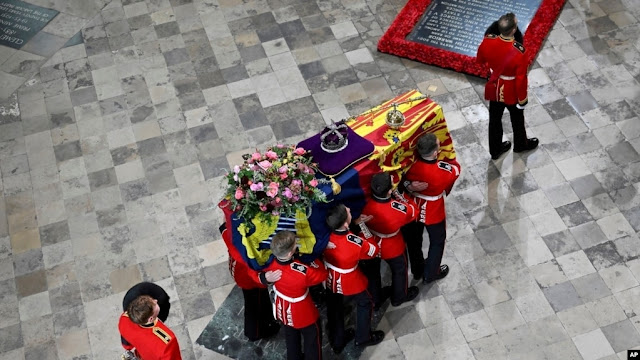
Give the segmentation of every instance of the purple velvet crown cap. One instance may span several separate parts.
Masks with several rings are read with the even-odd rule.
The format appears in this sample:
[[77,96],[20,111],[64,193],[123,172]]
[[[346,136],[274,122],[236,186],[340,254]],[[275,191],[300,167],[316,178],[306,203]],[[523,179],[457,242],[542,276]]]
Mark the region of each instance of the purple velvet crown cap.
[[[343,122],[339,122],[328,126],[319,133],[299,143],[298,146],[310,151],[314,162],[318,164],[318,170],[325,175],[335,175],[339,173],[356,162],[370,155],[374,150],[374,145],[368,140],[362,137],[356,133]],[[344,138],[344,143],[340,140]]]

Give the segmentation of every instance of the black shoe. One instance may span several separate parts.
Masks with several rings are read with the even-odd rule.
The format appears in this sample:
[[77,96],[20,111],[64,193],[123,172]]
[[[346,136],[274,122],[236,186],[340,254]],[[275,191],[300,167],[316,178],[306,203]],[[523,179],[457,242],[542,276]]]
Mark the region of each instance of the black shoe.
[[434,277],[432,278],[427,278],[426,276],[423,282],[425,284],[430,283],[434,281],[439,280],[447,276],[449,272],[449,266],[445,264],[440,266],[440,270],[438,274]]
[[523,152],[535,149],[539,144],[539,139],[537,138],[531,138],[527,139],[527,144],[524,148],[520,148],[516,149],[514,147],[514,152],[517,153]]
[[384,303],[391,295],[392,289],[391,291],[391,286],[386,286],[381,288],[379,303],[375,304],[374,309],[374,311],[378,311],[382,306]]
[[399,306],[404,303],[410,301],[414,300],[418,295],[419,293],[419,288],[416,286],[412,286],[408,288],[407,293],[407,294],[404,300],[398,303],[393,303],[392,301],[392,306]]
[[384,338],[384,332],[380,330],[375,330],[377,331],[372,331],[370,334],[370,339],[362,343],[355,342],[355,345],[359,347],[365,347],[379,344]]
[[350,328],[345,330],[343,342],[344,343],[340,346],[331,346],[334,353],[337,355],[341,353],[349,342],[355,338],[355,330],[352,328]]
[[502,143],[500,151],[496,154],[492,154],[491,157],[493,160],[497,160],[503,154],[508,151],[511,147],[511,142],[509,141],[504,141]]

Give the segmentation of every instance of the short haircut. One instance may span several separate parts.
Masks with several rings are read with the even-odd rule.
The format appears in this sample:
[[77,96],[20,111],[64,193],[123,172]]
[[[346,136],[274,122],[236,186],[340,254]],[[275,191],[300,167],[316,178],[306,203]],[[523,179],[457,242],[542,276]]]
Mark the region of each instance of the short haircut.
[[341,227],[347,221],[348,216],[345,204],[338,204],[328,210],[325,221],[331,230],[335,230]]
[[392,188],[391,174],[385,172],[374,174],[371,180],[371,188],[373,195],[374,195],[380,198],[384,198],[387,197],[388,193]]
[[273,254],[275,256],[278,258],[283,258],[295,247],[296,243],[296,236],[294,232],[288,231],[280,231],[272,238],[270,246]]
[[151,316],[153,315],[154,309],[156,304],[153,298],[147,295],[141,295],[134,299],[129,305],[127,309],[127,313],[129,317],[134,323],[142,325],[146,324]]
[[438,146],[437,139],[436,135],[432,133],[425,133],[418,139],[417,144],[417,150],[420,156],[428,156],[432,155],[434,151],[436,151]]
[[501,35],[505,36],[509,36],[511,35],[511,31],[515,29],[517,26],[516,20],[516,16],[515,14],[510,12],[501,16],[498,21],[498,28],[499,30]]

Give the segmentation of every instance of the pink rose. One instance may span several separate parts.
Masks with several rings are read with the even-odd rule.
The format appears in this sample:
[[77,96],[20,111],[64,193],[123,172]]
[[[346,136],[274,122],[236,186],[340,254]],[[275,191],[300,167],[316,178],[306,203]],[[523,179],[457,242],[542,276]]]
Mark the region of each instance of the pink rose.
[[266,170],[272,166],[272,163],[267,160],[264,160],[258,163],[258,165],[262,168]]
[[293,197],[293,193],[292,192],[289,188],[285,188],[284,192],[283,190],[283,194],[287,199],[291,199]]
[[303,148],[299,147],[295,149],[294,152],[297,155],[301,155],[305,154],[306,150]]
[[288,166],[286,165],[281,166],[278,170],[278,172],[282,174],[282,173],[286,173],[288,170]]
[[280,173],[280,179],[283,180],[289,177],[288,176],[286,173],[282,173],[281,175]]
[[273,151],[270,150],[266,152],[265,155],[267,158],[273,160],[278,158],[278,155]]
[[258,183],[251,184],[250,187],[251,190],[254,191],[254,192],[263,190],[263,184],[262,182],[258,182]]
[[281,149],[285,147],[283,144],[277,144],[276,147]]
[[318,182],[315,178],[313,179],[309,182],[309,186],[310,185],[314,187],[316,187],[318,184]]
[[293,179],[295,180],[292,180],[292,185],[299,186],[303,185],[302,184],[302,181],[297,179]]
[[278,194],[279,184],[274,182],[271,182],[268,187],[267,191],[266,192],[269,197],[273,198]]
[[235,199],[239,200],[243,198],[244,197],[244,193],[241,188],[237,188],[234,195]]
[[262,155],[258,152],[254,152],[251,157],[252,160],[256,161],[261,159]]
[[267,209],[266,205],[260,205],[259,207],[261,211],[266,211]]

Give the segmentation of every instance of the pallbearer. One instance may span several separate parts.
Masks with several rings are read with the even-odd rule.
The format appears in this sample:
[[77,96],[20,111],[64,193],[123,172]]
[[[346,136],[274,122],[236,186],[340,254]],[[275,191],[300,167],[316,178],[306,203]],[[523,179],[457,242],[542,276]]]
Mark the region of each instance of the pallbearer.
[[[374,236],[374,241],[381,247],[381,258],[387,262],[391,270],[392,280],[390,292],[392,306],[399,306],[404,302],[414,300],[419,293],[417,286],[408,287],[408,261],[405,242],[400,231],[401,227],[417,219],[418,215],[417,207],[413,201],[400,197],[392,197],[393,186],[390,173],[378,173],[373,176],[371,182],[372,197],[368,200],[362,212],[362,216],[372,217],[366,224],[369,229]],[[380,307],[386,295],[381,295],[380,282],[381,284],[380,259],[367,260],[366,273],[369,280],[369,288],[374,297],[376,308]]]

